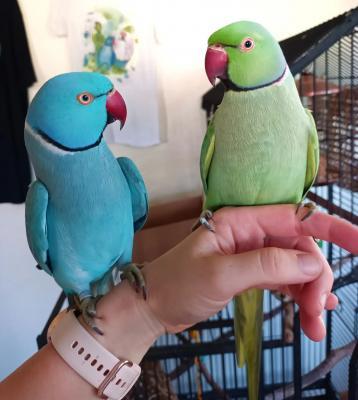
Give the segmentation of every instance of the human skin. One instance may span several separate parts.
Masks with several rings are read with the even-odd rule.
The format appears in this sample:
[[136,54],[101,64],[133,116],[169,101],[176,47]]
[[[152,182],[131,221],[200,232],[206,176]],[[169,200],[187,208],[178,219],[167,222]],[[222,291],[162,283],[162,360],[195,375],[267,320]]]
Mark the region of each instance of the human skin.
[[[331,269],[312,237],[332,242],[354,254],[358,254],[358,227],[342,219],[318,212],[302,222],[300,212],[296,215],[296,207],[289,204],[257,207],[224,208],[214,214],[215,234],[201,227],[170,251],[144,267],[143,271],[146,281],[148,296],[146,301],[132,289],[127,281],[122,282],[100,301],[97,306],[98,326],[104,333],[103,337],[90,330],[89,331],[100,343],[115,355],[139,363],[149,348],[157,338],[166,332],[179,332],[213,315],[223,308],[236,294],[253,287],[277,290],[290,295],[299,306],[302,329],[309,338],[316,341],[322,340],[326,332],[321,315],[324,309],[334,309],[337,304],[337,298],[331,291],[333,280]],[[64,362],[49,343],[0,384],[0,398],[18,400],[41,400],[70,398],[83,399],[98,399],[95,390]]]

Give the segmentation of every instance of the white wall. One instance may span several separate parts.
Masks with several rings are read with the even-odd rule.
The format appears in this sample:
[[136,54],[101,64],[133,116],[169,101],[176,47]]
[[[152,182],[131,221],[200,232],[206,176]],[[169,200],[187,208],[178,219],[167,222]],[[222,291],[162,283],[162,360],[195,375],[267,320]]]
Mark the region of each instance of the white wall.
[[[241,19],[251,19],[263,23],[280,40],[323,22],[357,5],[357,0],[270,0],[253,0],[245,2],[223,0],[219,1],[208,1],[183,0],[179,2],[155,0],[156,23],[161,41],[158,56],[158,61],[168,122],[167,142],[149,149],[136,149],[120,146],[113,146],[114,153],[132,157],[141,170],[147,183],[152,201],[158,202],[184,194],[200,192],[198,161],[201,141],[205,130],[205,118],[200,106],[202,94],[210,88],[205,75],[203,64],[207,37],[214,30],[225,24]],[[1,317],[0,338],[0,380],[18,366],[36,350],[35,338],[42,328],[59,293],[59,289],[46,274],[35,269],[35,264],[27,247],[24,228],[24,206],[0,204],[0,313]],[[49,0],[19,0],[27,29],[34,63],[39,82],[30,91],[31,96],[46,79],[70,69],[65,40],[51,36],[47,27],[47,18],[49,10]]]
[[38,271],[35,267],[36,263],[32,257],[27,245],[25,230],[24,205],[0,204],[0,313],[1,317],[0,328],[0,380],[6,376],[37,350],[36,337],[43,328],[60,292],[59,286],[45,273]]

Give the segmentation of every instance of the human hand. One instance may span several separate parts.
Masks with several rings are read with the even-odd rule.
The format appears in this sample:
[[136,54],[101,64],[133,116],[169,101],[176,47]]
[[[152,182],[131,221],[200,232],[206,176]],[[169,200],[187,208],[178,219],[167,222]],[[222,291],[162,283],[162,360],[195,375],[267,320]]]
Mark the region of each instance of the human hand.
[[178,332],[202,320],[206,319],[220,310],[231,300],[234,295],[253,287],[277,290],[290,295],[299,306],[302,327],[307,336],[316,341],[323,339],[325,335],[325,329],[321,316],[323,309],[334,309],[338,299],[331,292],[333,277],[331,270],[321,251],[311,236],[335,243],[353,253],[358,253],[358,228],[343,220],[318,211],[301,223],[300,215],[296,215],[296,207],[289,205],[225,208],[214,214],[215,234],[203,228],[198,229],[176,247],[144,268],[148,292],[147,304],[168,332]]
[[[147,265],[143,269],[149,298],[145,301],[132,290],[126,280],[117,286],[98,303],[97,314],[103,319],[99,321],[99,327],[105,332],[105,336],[97,338],[109,349],[138,362],[156,338],[165,332],[179,332],[213,315],[223,308],[235,295],[253,287],[277,290],[290,295],[300,307],[301,326],[308,337],[317,341],[325,337],[325,327],[321,317],[323,309],[334,309],[338,299],[331,292],[333,277],[330,267],[311,236],[335,243],[353,253],[358,254],[358,227],[344,220],[317,211],[303,222],[294,205],[277,205],[220,209],[214,216],[215,234],[201,227],[170,251]],[[121,346],[118,351],[118,334],[119,330]],[[132,351],[134,342],[136,351]],[[117,313],[117,318],[112,316]]]

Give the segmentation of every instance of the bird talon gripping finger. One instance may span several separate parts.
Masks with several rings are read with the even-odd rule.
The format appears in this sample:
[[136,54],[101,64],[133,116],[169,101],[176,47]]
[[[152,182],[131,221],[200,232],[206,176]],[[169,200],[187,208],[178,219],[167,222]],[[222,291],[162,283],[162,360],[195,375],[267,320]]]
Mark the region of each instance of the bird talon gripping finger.
[[103,335],[104,334],[102,330],[96,325],[95,319],[97,318],[96,311],[96,307],[98,302],[103,296],[100,295],[95,297],[93,296],[89,296],[85,297],[79,301],[79,306],[78,308],[81,313],[83,320],[86,324],[88,326],[96,332],[101,335]]
[[313,214],[316,210],[316,204],[313,202],[309,202],[304,204],[301,202],[297,205],[296,214],[302,209],[306,212],[304,214],[301,218],[301,222],[302,222],[312,216]]
[[194,225],[192,228],[192,231],[196,230],[201,225],[208,229],[210,231],[214,233],[215,233],[215,229],[213,225],[214,224],[210,224],[209,220],[213,220],[213,214],[210,210],[206,209],[207,210],[203,210],[198,220]]
[[121,279],[127,279],[131,285],[135,290],[137,293],[141,292],[144,300],[148,299],[147,298],[147,293],[145,281],[143,274],[140,269],[144,266],[138,264],[130,263],[123,269],[121,275]]

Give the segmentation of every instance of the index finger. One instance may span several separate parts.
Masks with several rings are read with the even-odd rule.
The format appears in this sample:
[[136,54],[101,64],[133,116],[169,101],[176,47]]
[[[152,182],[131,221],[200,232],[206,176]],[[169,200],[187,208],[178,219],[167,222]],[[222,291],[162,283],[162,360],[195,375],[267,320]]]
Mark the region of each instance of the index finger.
[[358,227],[345,220],[338,217],[323,213],[317,210],[310,217],[301,222],[300,216],[296,214],[297,205],[269,205],[267,206],[261,206],[232,208],[226,209],[229,215],[227,221],[232,227],[234,232],[237,228],[237,224],[242,226],[243,220],[251,220],[251,222],[256,222],[262,232],[262,236],[281,236],[285,237],[304,236],[310,236],[337,244],[339,246],[354,254],[358,254]]
[[310,235],[320,239],[334,243],[355,255],[358,255],[358,226],[354,225],[348,221],[344,219],[317,211],[305,221],[299,222],[304,235]]

